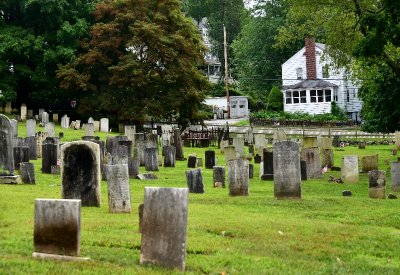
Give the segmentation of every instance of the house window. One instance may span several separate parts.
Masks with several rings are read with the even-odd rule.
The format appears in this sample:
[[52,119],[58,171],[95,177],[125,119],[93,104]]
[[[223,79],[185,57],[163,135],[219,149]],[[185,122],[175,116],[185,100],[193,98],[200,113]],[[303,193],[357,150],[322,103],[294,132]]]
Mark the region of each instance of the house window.
[[334,97],[333,99],[336,103],[338,100],[337,90],[334,90]]
[[240,101],[239,106],[239,108],[244,108],[246,103],[245,101]]
[[306,90],[302,90],[301,92],[300,90],[300,103],[307,103],[306,92]]
[[298,104],[299,102],[299,91],[294,91],[292,92],[293,96],[293,102],[294,104]]
[[285,100],[286,104],[292,104],[292,92],[290,91],[286,91],[286,102]]
[[297,68],[296,71],[297,79],[302,79],[303,77],[303,72],[302,68]]
[[324,102],[324,91],[322,90],[317,90],[318,100],[318,102]]
[[322,77],[325,78],[329,78],[329,67],[328,65],[324,65],[322,68]]
[[317,91],[315,90],[310,90],[310,102],[313,103],[317,102]]
[[[320,89],[322,90],[310,90],[310,101],[311,103],[322,102],[331,102],[332,100],[332,91],[329,89],[323,90],[325,89]],[[337,100],[337,96],[336,94],[336,98],[335,102]]]
[[350,100],[349,89],[346,90],[346,94],[347,102],[351,101]]
[[236,108],[237,101],[232,101],[231,105],[233,109]]
[[331,95],[331,90],[324,90],[325,94],[325,102],[331,102],[332,101],[331,98],[332,98]]

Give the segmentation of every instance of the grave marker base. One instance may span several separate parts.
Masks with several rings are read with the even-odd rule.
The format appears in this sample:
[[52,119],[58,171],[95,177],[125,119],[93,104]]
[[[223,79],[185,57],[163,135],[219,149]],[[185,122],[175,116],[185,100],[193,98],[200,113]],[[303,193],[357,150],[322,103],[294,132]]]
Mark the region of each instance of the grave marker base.
[[0,184],[17,184],[21,183],[21,181],[19,176],[0,176]]
[[62,255],[53,254],[41,253],[37,252],[33,252],[32,255],[33,258],[44,259],[49,259],[65,261],[87,261],[91,259],[88,257],[78,257]]

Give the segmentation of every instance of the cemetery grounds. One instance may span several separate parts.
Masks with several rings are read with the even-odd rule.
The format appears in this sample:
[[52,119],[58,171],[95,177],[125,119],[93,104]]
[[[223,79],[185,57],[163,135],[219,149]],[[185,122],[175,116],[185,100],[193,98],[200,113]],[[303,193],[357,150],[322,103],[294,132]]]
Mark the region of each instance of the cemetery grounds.
[[[249,197],[229,197],[227,189],[213,189],[212,169],[202,168],[206,194],[189,194],[189,200],[186,263],[186,274],[313,274],[317,273],[400,274],[400,200],[380,200],[368,198],[368,175],[361,172],[359,184],[336,184],[328,182],[329,175],[340,177],[340,172],[326,172],[322,179],[313,179],[302,182],[302,200],[274,200],[273,181],[260,181],[259,176],[259,164],[254,164],[254,175],[249,184]],[[61,175],[41,174],[41,159],[32,161],[35,165],[36,185],[0,185],[0,274],[164,274],[181,273],[154,266],[139,266],[141,236],[138,227],[138,205],[143,203],[144,186],[177,187],[186,187],[186,161],[177,161],[175,168],[161,168],[156,173],[159,179],[152,181],[130,180],[131,202],[131,214],[112,214],[108,212],[107,181],[101,181],[101,207],[82,207],[81,221],[81,255],[92,259],[86,262],[66,262],[33,259],[34,199],[39,198],[61,198]],[[394,145],[367,145],[366,150],[360,150],[355,146],[348,146],[334,151],[335,166],[339,166],[343,155],[379,155],[379,169],[387,172],[386,183],[387,195],[390,191],[390,177],[389,162],[398,159],[390,154]],[[85,130],[60,129],[59,124],[56,128],[56,136],[61,130],[65,134],[63,142],[82,139]],[[184,147],[185,158],[193,152],[204,159],[204,153],[208,148],[194,148]],[[224,157],[218,148],[210,148],[215,150],[219,165],[225,165]],[[342,190],[352,190],[353,197],[342,197]],[[25,135],[25,124],[19,123],[20,137]],[[103,141],[109,133],[97,133]]]

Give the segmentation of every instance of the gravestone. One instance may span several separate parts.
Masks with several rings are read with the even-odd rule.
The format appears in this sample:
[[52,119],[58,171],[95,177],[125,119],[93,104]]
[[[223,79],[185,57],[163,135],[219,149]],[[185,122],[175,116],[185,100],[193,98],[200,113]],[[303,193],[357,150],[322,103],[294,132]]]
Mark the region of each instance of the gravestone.
[[14,174],[14,164],[13,151],[12,128],[11,123],[9,119],[5,116],[0,114],[0,176],[10,176]]
[[333,142],[332,138],[328,137],[321,137],[320,140],[320,147],[319,145],[320,150],[326,150],[334,148],[332,146]]
[[267,146],[267,141],[264,134],[254,134],[255,147],[260,155],[261,153],[262,155],[264,148],[268,147]]
[[365,149],[366,143],[364,142],[359,142],[358,145],[358,149]]
[[215,165],[215,151],[211,150],[207,150],[206,152],[205,150],[205,168],[208,169],[213,169],[213,168]]
[[62,197],[66,199],[81,199],[82,203],[82,206],[95,206],[100,207],[100,147],[98,144],[88,141],[72,141],[61,146],[61,157],[62,179]]
[[27,114],[27,118],[34,118],[33,111],[33,110],[28,109]]
[[317,147],[307,147],[302,149],[301,154],[301,159],[306,161],[307,167],[307,177],[308,179],[313,178],[320,178],[322,177],[321,166],[321,161],[320,157],[319,148]]
[[48,122],[49,124],[49,114],[47,112],[43,112],[41,117],[41,121],[42,125],[43,125],[45,126]]
[[92,123],[87,123],[85,127],[85,135],[88,136],[94,136],[94,124]]
[[37,157],[40,158],[42,157],[42,147],[43,143],[47,136],[47,134],[43,132],[38,132],[36,135],[37,147],[36,145],[37,151]]
[[108,133],[109,131],[109,119],[107,118],[101,118],[100,121],[100,130],[101,132],[105,132]]
[[146,135],[145,144],[145,148],[158,148],[158,135],[156,134],[151,133]]
[[18,146],[13,148],[14,162],[14,168],[17,170],[19,170],[21,161],[22,162],[29,162],[29,147],[27,146]]
[[282,129],[277,128],[274,132],[273,135],[273,144],[276,144],[274,143],[279,142],[287,140],[287,137],[285,131]]
[[238,137],[234,138],[233,139],[233,145],[235,149],[235,150],[239,155],[241,157],[245,156],[244,155],[244,138]]
[[273,152],[270,152],[265,149],[264,148],[263,157],[263,174],[261,175],[261,179],[264,180],[273,180],[274,176],[273,163]]
[[10,121],[12,129],[12,134],[13,146],[17,146],[18,144],[17,145],[18,139],[18,121],[14,119],[10,119]]
[[135,136],[135,144],[137,152],[137,155],[140,161],[140,166],[144,166],[145,165],[144,160],[145,159],[144,156],[145,142],[145,138],[143,133],[136,133]]
[[177,268],[184,272],[185,268],[186,244],[187,219],[188,211],[188,188],[167,188],[145,187],[144,198],[143,215],[141,227],[142,238],[141,245],[140,264],[158,264],[168,268]]
[[58,145],[56,144],[47,143],[42,145],[42,170],[41,168],[42,173],[51,174],[51,166],[53,165],[57,165],[58,159]]
[[275,198],[280,199],[301,199],[301,176],[300,159],[299,146],[296,142],[290,141],[282,141],[274,144],[273,150],[274,176],[274,194]]
[[5,105],[4,112],[7,114],[11,114],[12,110],[12,106],[11,102],[6,102],[6,107]]
[[224,151],[225,159],[226,163],[230,162],[229,161],[238,159],[238,157],[236,153],[235,147],[233,146],[227,146]]
[[365,156],[361,158],[361,168],[362,172],[368,172],[372,170],[378,170],[378,155],[371,155],[369,156]]
[[199,157],[197,157],[196,162],[196,167],[203,167],[203,159]]
[[183,161],[184,159],[184,155],[182,142],[180,130],[178,129],[174,129],[173,132],[174,145],[176,149],[176,160]]
[[254,165],[253,164],[249,164],[249,179],[253,178],[254,176]]
[[333,147],[337,147],[336,148],[340,147],[340,137],[339,135],[335,135],[333,139]]
[[135,147],[135,141],[136,127],[133,125],[125,125],[124,128],[124,135],[127,136],[128,140],[130,140],[132,143],[132,147]]
[[61,128],[66,129],[68,129],[70,124],[70,118],[65,114],[61,119]]
[[20,117],[21,121],[25,121],[27,117],[27,106],[24,104],[22,104],[20,108]]
[[28,184],[35,184],[35,177],[34,164],[32,163],[27,162],[24,162],[20,163],[20,176],[23,183]]
[[39,114],[38,117],[41,122],[42,120],[42,116],[45,111],[45,109],[41,108],[38,110]]
[[130,196],[129,175],[128,170],[128,165],[124,164],[119,164],[117,165],[105,165],[106,172],[107,176],[108,186],[108,195],[109,213],[130,213],[131,209]]
[[390,163],[391,179],[391,192],[400,192],[400,162],[398,161],[394,162],[392,162]]
[[145,148],[145,167],[146,171],[157,171],[159,170],[158,165],[158,148]]
[[137,177],[139,174],[140,162],[139,158],[135,157],[134,158],[128,159],[128,170],[130,178],[137,178]]
[[35,206],[34,229],[34,253],[40,253],[61,255],[74,256],[80,256],[80,238],[81,216],[81,200],[49,199],[35,199]]
[[249,161],[241,159],[231,160],[228,163],[228,174],[229,194],[231,196],[247,196],[249,193]]
[[334,166],[334,154],[332,149],[322,149],[321,162],[321,167],[326,167],[330,168]]
[[111,159],[109,164],[114,164],[112,165],[120,164],[124,164],[128,165],[129,161],[129,151],[127,146],[122,145],[118,145],[113,148],[113,154],[110,154]]
[[196,155],[189,155],[188,158],[188,162],[187,167],[190,168],[196,168],[197,160],[197,159]]
[[53,123],[56,124],[59,122],[59,118],[58,113],[53,113],[52,118]]
[[175,167],[175,162],[176,148],[173,146],[166,146],[163,148],[164,156],[164,167]]
[[94,119],[91,117],[89,117],[87,123],[92,123],[93,124],[94,123]]
[[204,185],[203,180],[202,171],[199,167],[199,169],[189,170],[186,171],[187,186],[188,186],[190,194],[191,193],[199,193],[203,194],[204,192]]
[[249,147],[248,151],[249,149],[249,154],[255,155],[254,154],[254,145],[253,144],[249,144],[248,149]]
[[48,137],[55,137],[55,128],[54,123],[50,122],[48,122],[45,126],[45,132],[46,132]]
[[400,131],[396,131],[395,134],[395,145],[397,149],[400,149]]
[[217,183],[220,183],[223,188],[225,188],[225,167],[223,166],[214,166],[213,169],[213,186],[216,187]]
[[345,156],[342,158],[341,173],[341,177],[345,184],[346,183],[357,183],[359,180],[358,160],[358,156]]
[[223,155],[225,151],[225,149],[228,145],[229,147],[229,140],[221,140],[220,145],[220,151]]
[[36,120],[34,119],[28,119],[26,122],[26,136],[28,137],[35,136],[36,132]]
[[302,160],[300,160],[301,175],[301,179],[302,181],[306,181],[308,179],[307,176],[307,165],[306,161]]
[[373,170],[368,172],[369,182],[369,197],[372,198],[385,199],[386,197],[385,193],[386,189],[386,175],[385,171],[379,170]]
[[94,124],[94,128],[95,132],[99,132],[100,130],[100,121],[94,121],[93,124]]
[[303,139],[302,148],[313,148],[318,147],[318,141],[316,136],[310,136],[306,137],[303,137]]
[[81,121],[80,120],[76,120],[75,123],[74,128],[75,130],[79,130],[81,127]]

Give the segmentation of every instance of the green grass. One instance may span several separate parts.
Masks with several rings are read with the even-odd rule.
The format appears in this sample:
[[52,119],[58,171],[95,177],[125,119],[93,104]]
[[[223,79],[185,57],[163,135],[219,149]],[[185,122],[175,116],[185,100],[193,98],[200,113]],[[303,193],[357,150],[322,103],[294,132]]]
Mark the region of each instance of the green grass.
[[[325,274],[329,273],[378,274],[400,274],[400,229],[399,200],[376,200],[368,198],[368,183],[367,174],[360,174],[360,182],[356,184],[332,184],[327,181],[329,175],[340,176],[340,172],[327,172],[321,180],[309,180],[302,183],[302,200],[279,201],[273,198],[273,181],[261,181],[258,177],[259,165],[255,164],[254,178],[250,180],[250,193],[248,197],[229,197],[227,189],[212,189],[212,170],[202,169],[206,194],[189,194],[186,271],[190,274]],[[140,266],[139,262],[141,237],[138,231],[138,205],[143,203],[144,186],[186,187],[185,171],[187,162],[177,162],[177,168],[160,167],[157,181],[130,180],[132,214],[108,214],[107,182],[101,181],[101,208],[82,207],[81,255],[92,259],[87,262],[60,262],[48,260],[37,260],[32,258],[33,244],[34,200],[38,198],[61,198],[61,180],[59,175],[45,175],[40,172],[41,160],[34,161],[37,185],[0,185],[0,274],[163,274],[180,273],[155,266]],[[347,147],[342,151],[335,151],[335,165],[339,166],[342,155],[363,155],[379,154],[379,168],[388,171],[387,161],[397,160],[396,156],[390,156],[391,146],[368,146],[364,151],[354,147]],[[80,130],[65,130],[65,141],[79,139],[85,133]],[[204,158],[205,149],[184,147],[185,155],[196,153]],[[346,189],[353,191],[353,197],[342,197],[341,192]],[[224,165],[223,155],[216,149],[219,165]],[[20,125],[20,136],[24,136],[24,126]],[[390,174],[387,173],[387,187],[389,192]],[[106,138],[107,134],[101,134],[102,139]]]

